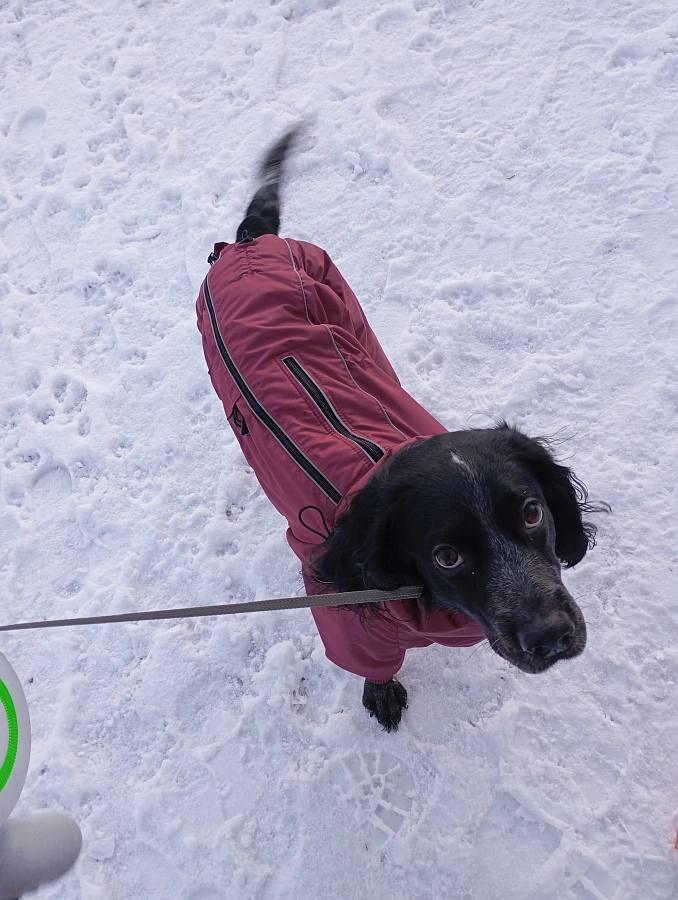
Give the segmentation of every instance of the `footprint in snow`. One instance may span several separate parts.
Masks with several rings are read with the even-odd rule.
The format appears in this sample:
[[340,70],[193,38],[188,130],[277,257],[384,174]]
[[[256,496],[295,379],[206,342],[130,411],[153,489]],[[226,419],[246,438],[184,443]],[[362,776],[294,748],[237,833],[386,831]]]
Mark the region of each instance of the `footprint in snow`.
[[51,257],[45,245],[40,240],[26,212],[9,215],[0,225],[0,240],[9,253],[8,266],[8,273],[11,283],[21,292],[27,294],[37,294],[43,289],[51,273]]
[[501,792],[496,795],[483,820],[480,843],[488,842],[493,848],[500,847],[502,855],[511,856],[517,855],[528,850],[535,869],[543,866],[556,850],[561,842],[562,834],[558,827],[552,822],[548,821],[548,816],[533,808],[529,809],[509,792]]
[[44,504],[49,505],[57,504],[63,499],[69,496],[72,490],[72,481],[70,473],[64,465],[58,464],[48,464],[40,469],[36,474],[32,484],[33,493],[36,498]]
[[22,112],[15,120],[10,128],[2,162],[2,167],[13,195],[19,200],[23,200],[35,190],[36,174],[41,168],[43,160],[43,128],[46,118],[46,110],[39,106],[32,106]]
[[413,779],[406,765],[393,754],[386,752],[352,753],[337,760],[330,774],[330,781],[338,790],[353,810],[357,820],[364,830],[368,846],[377,847],[396,835],[411,812],[415,786]]
[[669,296],[653,304],[650,308],[647,317],[649,329],[657,341],[664,343],[672,343],[678,336],[678,310],[675,296]]
[[620,883],[607,868],[593,861],[573,885],[571,890],[576,900],[612,900],[617,897],[617,889]]

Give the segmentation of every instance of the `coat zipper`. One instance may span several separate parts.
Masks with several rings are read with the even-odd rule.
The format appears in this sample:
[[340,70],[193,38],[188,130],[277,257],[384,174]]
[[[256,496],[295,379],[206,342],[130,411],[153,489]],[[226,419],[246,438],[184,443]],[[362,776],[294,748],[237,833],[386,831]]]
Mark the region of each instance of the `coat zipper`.
[[278,441],[284,449],[317,486],[335,505],[342,500],[342,494],[310,460],[261,404],[249,387],[230,354],[227,348],[220,331],[207,278],[203,281],[203,294],[211,322],[216,343],[222,360],[250,409],[256,417]]
[[334,409],[329,399],[318,385],[294,357],[289,356],[282,359],[284,364],[311,399],[331,426],[341,435],[358,445],[375,464],[384,456],[384,450],[376,444],[350,430],[342,421]]

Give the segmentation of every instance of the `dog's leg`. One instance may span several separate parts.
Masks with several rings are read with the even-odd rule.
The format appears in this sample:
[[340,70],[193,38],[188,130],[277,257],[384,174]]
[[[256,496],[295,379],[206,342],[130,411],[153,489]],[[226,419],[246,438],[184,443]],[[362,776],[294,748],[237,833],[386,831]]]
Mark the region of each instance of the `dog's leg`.
[[378,684],[365,680],[363,695],[363,705],[370,712],[370,716],[375,716],[383,729],[389,732],[396,730],[400,722],[403,708],[407,708],[407,692],[404,686],[393,677],[387,682],[383,684]]
[[285,134],[268,153],[261,166],[259,174],[259,186],[248,207],[245,217],[238,227],[236,235],[236,243],[244,243],[266,234],[278,235],[280,224],[280,204],[279,189],[285,160],[291,147],[301,130],[301,126],[297,126]]

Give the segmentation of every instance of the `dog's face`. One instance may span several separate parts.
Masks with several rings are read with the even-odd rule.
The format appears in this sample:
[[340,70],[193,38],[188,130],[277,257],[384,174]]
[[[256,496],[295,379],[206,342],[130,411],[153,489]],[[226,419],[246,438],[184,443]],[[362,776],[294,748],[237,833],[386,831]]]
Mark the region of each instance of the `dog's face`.
[[440,477],[409,496],[403,514],[400,538],[401,552],[406,548],[434,606],[463,612],[483,628],[494,651],[522,670],[531,673],[542,672],[559,660],[580,655],[586,643],[586,629],[581,611],[560,580],[561,565],[556,552],[557,529],[543,486],[525,458],[509,450],[497,432],[466,433],[435,442],[434,456]]
[[584,490],[568,469],[557,464],[543,444],[504,426],[494,429],[450,433],[413,444],[394,457],[355,499],[330,539],[318,573],[341,588],[374,587],[388,590],[411,583],[424,586],[424,604],[463,613],[482,626],[494,651],[529,674],[543,672],[557,661],[580,655],[586,643],[586,626],[580,609],[561,582],[561,562],[572,566],[584,556],[594,531],[582,523],[581,510],[587,508]]

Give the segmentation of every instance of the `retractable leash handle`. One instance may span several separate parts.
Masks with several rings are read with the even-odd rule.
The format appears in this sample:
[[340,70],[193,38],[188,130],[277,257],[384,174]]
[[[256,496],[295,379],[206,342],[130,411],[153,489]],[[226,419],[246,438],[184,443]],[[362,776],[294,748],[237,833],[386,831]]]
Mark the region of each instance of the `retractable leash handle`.
[[82,839],[79,827],[72,819],[57,813],[45,812],[26,820],[7,819],[16,805],[24,785],[30,756],[31,740],[30,718],[24,693],[18,677],[4,656],[0,653],[0,900],[13,900],[45,883],[61,876],[73,865],[81,849]]
[[24,693],[20,682],[16,674],[5,657],[0,653],[0,826],[4,823],[14,808],[24,785],[30,757],[31,739],[30,718]]

